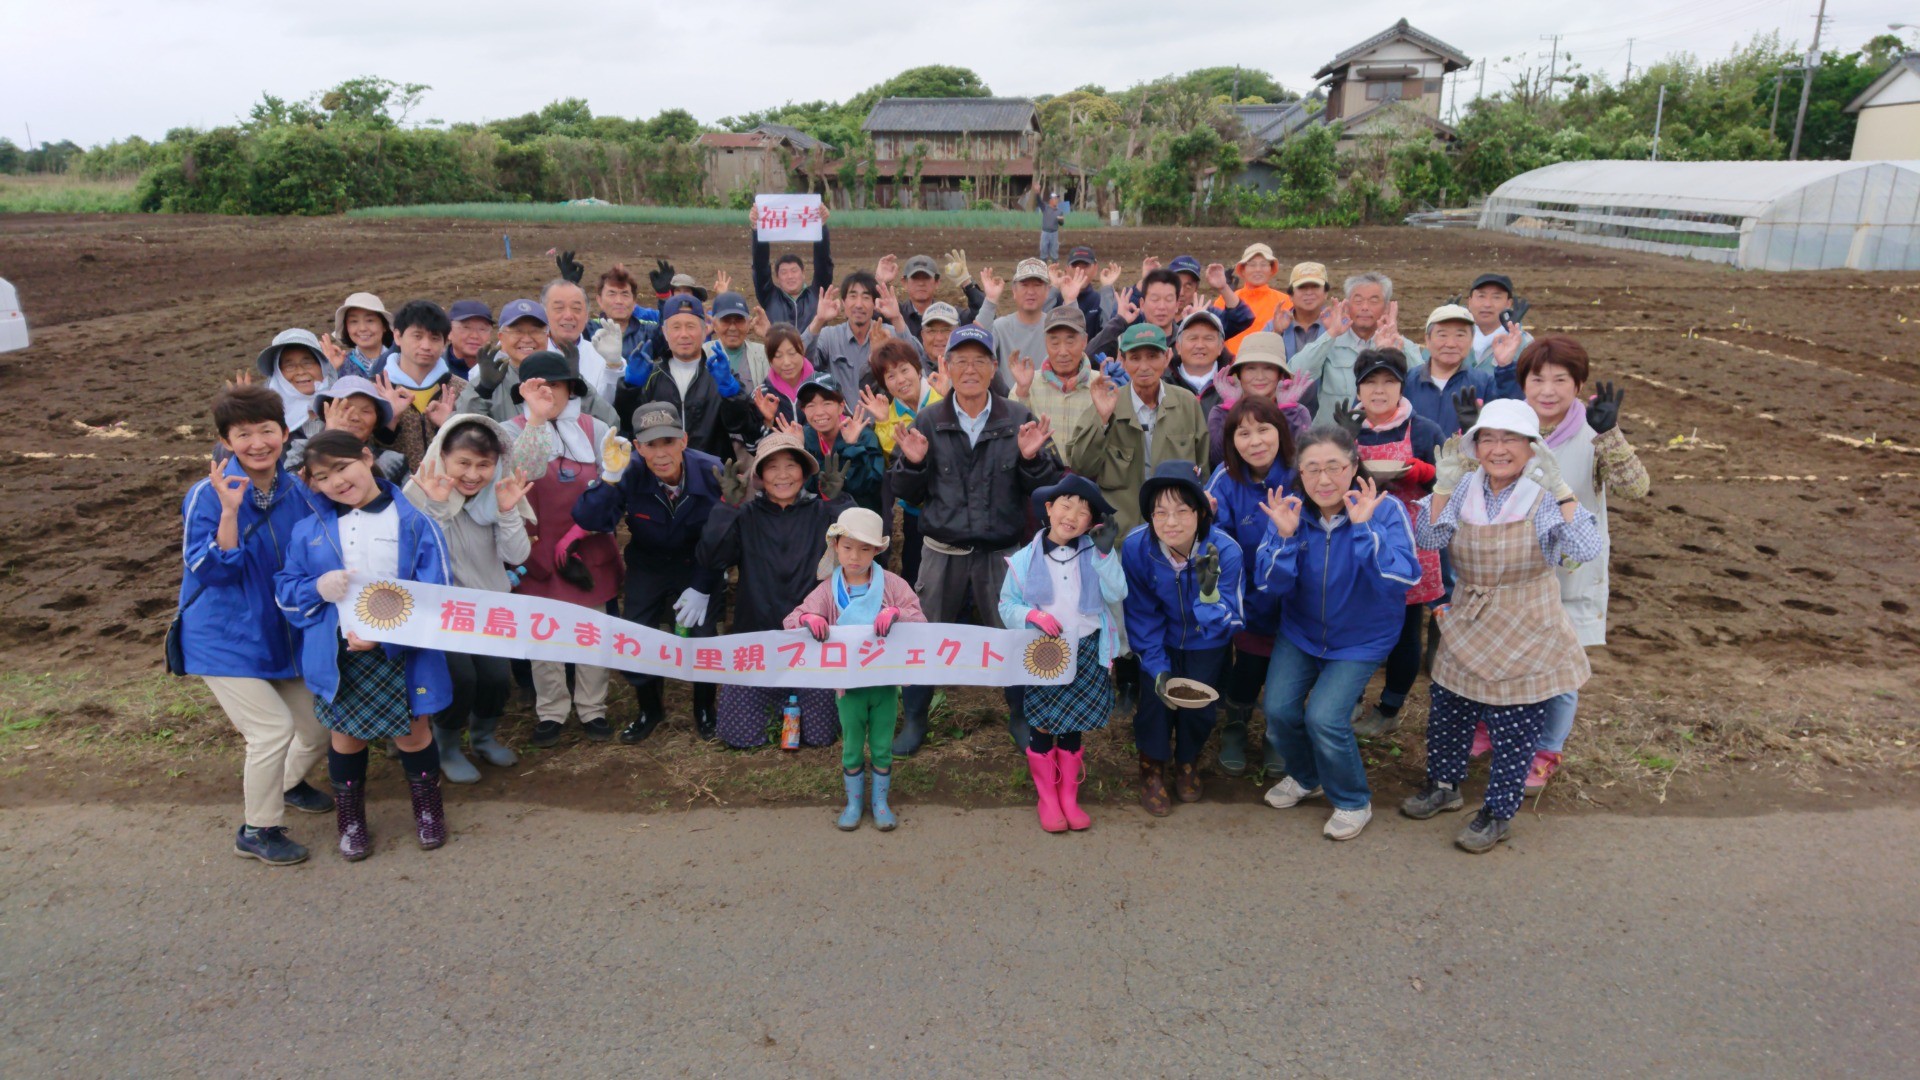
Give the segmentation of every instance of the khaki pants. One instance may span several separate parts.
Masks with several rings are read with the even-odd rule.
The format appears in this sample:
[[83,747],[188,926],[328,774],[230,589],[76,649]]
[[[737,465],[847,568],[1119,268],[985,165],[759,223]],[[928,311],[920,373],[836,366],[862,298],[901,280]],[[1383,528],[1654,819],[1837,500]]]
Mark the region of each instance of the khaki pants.
[[328,734],[315,718],[312,694],[301,679],[272,680],[210,676],[202,677],[235,728],[243,735],[247,748],[243,779],[246,825],[258,828],[278,827],[284,822],[283,792],[297,785],[325,755],[329,744]]
[[530,663],[536,694],[536,719],[543,721],[549,720],[562,724],[566,723],[570,711],[576,711],[581,723],[605,717],[610,673],[609,669],[575,664],[573,689],[570,695],[567,684],[565,663],[535,660]]

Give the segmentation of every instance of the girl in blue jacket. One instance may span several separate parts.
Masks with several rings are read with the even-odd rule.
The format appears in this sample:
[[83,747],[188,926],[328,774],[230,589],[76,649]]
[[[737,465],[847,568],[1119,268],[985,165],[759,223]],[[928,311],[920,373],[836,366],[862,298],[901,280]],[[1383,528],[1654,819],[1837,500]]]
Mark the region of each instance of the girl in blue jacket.
[[1133,724],[1140,757],[1142,806],[1151,814],[1162,817],[1171,811],[1163,771],[1170,755],[1174,763],[1174,792],[1182,802],[1196,802],[1202,795],[1196,763],[1214,724],[1215,704],[1185,702],[1168,696],[1168,679],[1184,677],[1215,688],[1221,683],[1232,633],[1242,628],[1242,549],[1226,531],[1217,526],[1196,465],[1188,461],[1162,462],[1141,486],[1139,507],[1146,524],[1134,528],[1123,544],[1122,562],[1128,588],[1123,608],[1127,637],[1139,660],[1142,684],[1151,683],[1153,694],[1142,692]]
[[[1243,396],[1225,413],[1221,439],[1224,464],[1216,469],[1207,486],[1222,527],[1233,536],[1244,554],[1257,550],[1270,524],[1264,508],[1270,492],[1287,489],[1293,483],[1294,439],[1284,411],[1269,398]],[[1244,597],[1245,628],[1233,638],[1233,657],[1223,690],[1225,718],[1221,726],[1218,759],[1223,772],[1236,777],[1244,772],[1248,720],[1262,697],[1280,611],[1279,597],[1253,588]],[[1271,775],[1281,771],[1281,764],[1269,742],[1264,770]]]
[[235,841],[235,852],[276,866],[304,862],[308,849],[287,837],[282,823],[285,806],[321,814],[333,808],[333,801],[303,779],[326,749],[326,734],[314,717],[313,700],[301,684],[298,662],[300,634],[285,621],[274,600],[274,580],[298,524],[311,513],[309,492],[279,465],[288,430],[280,397],[264,386],[235,385],[224,390],[213,400],[213,419],[228,459],[213,464],[208,477],[195,484],[183,501],[184,533],[178,640],[184,673],[201,677],[247,744],[244,774],[245,817]]
[[1323,830],[1331,840],[1357,837],[1370,819],[1370,791],[1351,722],[1352,712],[1374,669],[1387,657],[1401,634],[1406,592],[1420,577],[1411,524],[1400,504],[1359,474],[1359,450],[1350,432],[1325,424],[1312,429],[1299,441],[1296,494],[1273,493],[1265,507],[1271,525],[1256,554],[1255,587],[1280,598],[1281,614],[1265,691],[1268,737],[1285,763],[1288,774],[1265,795],[1268,804],[1283,809],[1324,793],[1336,808]]
[[350,432],[325,431],[308,442],[302,475],[310,489],[323,497],[312,516],[296,527],[283,569],[274,577],[277,599],[289,622],[304,631],[301,666],[321,723],[332,732],[328,767],[335,787],[340,854],[351,862],[367,857],[372,848],[364,811],[368,741],[393,737],[409,787],[419,842],[425,850],[440,847],[448,837],[441,795],[439,758],[433,747],[432,717],[451,703],[452,689],[445,657],[437,651],[376,644],[340,630],[336,604],[348,594],[351,580],[410,580],[439,585],[450,582],[446,544],[439,526],[405,499],[392,484],[375,476],[372,451]]

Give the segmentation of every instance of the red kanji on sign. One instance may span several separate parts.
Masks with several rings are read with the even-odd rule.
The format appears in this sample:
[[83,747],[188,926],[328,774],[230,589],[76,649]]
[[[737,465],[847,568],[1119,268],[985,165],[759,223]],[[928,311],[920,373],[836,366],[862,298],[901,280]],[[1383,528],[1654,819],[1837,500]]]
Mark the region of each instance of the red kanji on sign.
[[616,632],[614,636],[614,652],[618,655],[630,655],[636,658],[640,656],[642,651],[641,642],[622,633]]
[[784,654],[792,651],[787,667],[790,669],[804,667],[804,654],[806,646],[804,642],[796,642],[786,645],[777,646],[776,651]]
[[513,612],[509,609],[498,607],[489,607],[481,633],[485,635],[509,638],[517,638],[517,625]]
[[981,666],[984,668],[990,667],[994,661],[1005,661],[1005,657],[992,651],[990,643],[986,642],[982,642],[982,651]]
[[[535,640],[544,642],[550,640],[559,629],[560,623],[555,619],[536,612],[531,614],[530,619],[531,624],[530,631],[532,636]],[[542,628],[543,620],[545,624],[544,633]]]
[[752,671],[766,671],[764,647],[758,644],[734,649],[732,659],[732,670],[737,672]]
[[722,650],[715,648],[697,648],[694,665],[696,670],[722,671],[724,667]]
[[475,629],[476,606],[470,602],[451,600],[442,603],[441,618],[441,630],[470,633]]
[[868,639],[861,642],[859,653],[859,666],[866,667],[879,659],[884,655],[885,649],[884,642]]
[[601,641],[601,631],[597,624],[577,621],[574,629],[576,644],[583,647],[590,647],[597,646]]
[[957,660],[961,646],[960,642],[949,639],[943,639],[941,643],[936,649],[936,653],[940,655],[947,666],[952,666]]
[[820,666],[824,668],[846,668],[848,661],[847,647],[843,642],[830,641],[822,644]]

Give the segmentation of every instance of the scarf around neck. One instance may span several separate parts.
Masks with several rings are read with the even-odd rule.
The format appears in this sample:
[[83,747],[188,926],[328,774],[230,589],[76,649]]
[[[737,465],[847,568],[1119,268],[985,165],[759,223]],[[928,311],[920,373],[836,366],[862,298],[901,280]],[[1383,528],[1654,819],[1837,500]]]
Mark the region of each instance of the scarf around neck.
[[1550,449],[1557,450],[1571,442],[1585,428],[1587,405],[1576,397],[1566,414],[1552,432],[1544,435],[1544,441]]
[[434,388],[440,380],[448,374],[450,370],[444,358],[437,358],[434,365],[423,378],[417,381],[407,374],[403,365],[397,362],[388,365],[385,372],[394,384],[411,390],[420,391]]
[[1413,412],[1411,401],[1403,397],[1395,411],[1388,421],[1383,424],[1375,424],[1370,419],[1363,422],[1364,427],[1368,430],[1376,432],[1388,431],[1398,427],[1406,422]]
[[[1047,540],[1048,529],[1042,527],[1028,547],[1030,556],[1025,574],[1021,582],[1023,593],[1029,606],[1045,611],[1054,603],[1054,593],[1050,564],[1055,561],[1050,554],[1051,543]],[[1079,564],[1080,588],[1078,615],[1098,615],[1104,608],[1097,572],[1089,555],[1093,545],[1088,537],[1082,536],[1073,541],[1075,560]]]
[[868,625],[876,620],[882,605],[886,580],[884,570],[876,563],[870,568],[870,578],[864,592],[858,595],[852,595],[845,581],[843,568],[836,566],[832,575],[832,594],[835,605],[839,610],[837,625]]
[[785,380],[770,366],[767,375],[767,383],[789,401],[797,402],[799,386],[803,384],[815,374],[815,370],[810,361],[803,361],[803,368],[798,382],[790,384]]
[[284,420],[289,431],[298,431],[313,415],[313,404],[324,384],[324,379],[316,382],[316,393],[303,394],[276,369],[268,381],[268,386],[277,393],[283,402]]
[[561,415],[550,423],[536,427],[531,414],[531,406],[523,403],[522,414],[527,420],[527,427],[521,437],[545,438],[542,465],[547,465],[560,456],[584,464],[595,464],[598,460],[597,448],[592,445],[592,440],[580,425],[580,399],[572,398],[568,403]]

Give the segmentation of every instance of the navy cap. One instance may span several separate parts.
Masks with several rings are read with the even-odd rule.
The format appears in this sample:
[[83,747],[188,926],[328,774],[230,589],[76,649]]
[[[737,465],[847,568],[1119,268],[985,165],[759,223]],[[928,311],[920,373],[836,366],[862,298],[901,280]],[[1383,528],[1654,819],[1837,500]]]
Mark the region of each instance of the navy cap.
[[1176,274],[1187,273],[1192,275],[1197,279],[1204,276],[1203,269],[1197,259],[1189,255],[1182,255],[1175,258],[1167,268]]
[[845,396],[838,386],[837,381],[830,373],[818,373],[802,383],[796,394],[796,402],[804,407],[811,397],[824,394],[844,403]]
[[1396,379],[1404,381],[1407,373],[1405,357],[1399,350],[1370,348],[1361,352],[1355,362],[1353,376],[1356,387],[1372,375],[1382,371],[1390,372]]
[[664,324],[670,317],[680,314],[689,314],[705,319],[705,310],[700,300],[691,295],[673,295],[660,304],[660,321]]
[[530,318],[545,326],[548,322],[543,305],[536,301],[528,299],[519,299],[508,302],[501,308],[497,325],[504,327],[522,319]]
[[1469,292],[1489,285],[1501,287],[1511,297],[1515,291],[1509,276],[1496,273],[1485,273],[1476,278],[1470,287]]
[[745,297],[736,292],[728,291],[720,294],[713,299],[712,316],[717,319],[733,316],[745,318],[750,317],[750,310]]
[[1090,246],[1080,245],[1071,249],[1067,261],[1069,266],[1083,263],[1091,265],[1097,262],[1094,251]]
[[1152,521],[1154,504],[1160,492],[1167,487],[1180,487],[1191,493],[1201,508],[1201,531],[1203,535],[1211,525],[1212,515],[1205,509],[1209,504],[1198,467],[1191,460],[1166,460],[1158,465],[1142,484],[1139,490],[1139,506],[1142,519]]
[[1115,509],[1092,480],[1077,474],[1067,473],[1057,483],[1037,489],[1030,498],[1037,518],[1043,522],[1047,519],[1044,511],[1045,505],[1060,497],[1070,495],[1079,497],[1086,501],[1096,516],[1116,513]]
[[990,331],[977,323],[970,323],[954,330],[948,340],[946,352],[950,353],[963,344],[972,344],[979,345],[991,354],[995,352],[995,343]]
[[481,301],[468,299],[455,301],[448,312],[450,322],[458,322],[474,318],[486,319],[490,324],[494,321],[491,309]]

